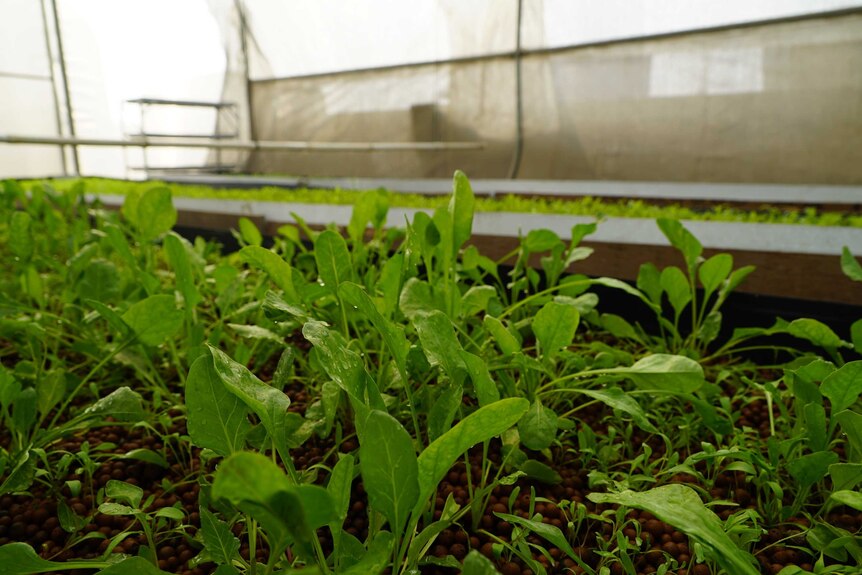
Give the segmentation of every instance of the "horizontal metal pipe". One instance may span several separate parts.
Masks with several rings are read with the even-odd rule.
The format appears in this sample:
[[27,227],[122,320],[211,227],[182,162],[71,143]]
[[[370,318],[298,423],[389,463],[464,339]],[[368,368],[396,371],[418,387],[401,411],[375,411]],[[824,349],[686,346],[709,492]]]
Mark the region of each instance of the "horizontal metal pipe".
[[205,142],[198,138],[181,138],[175,137],[153,138],[134,137],[127,140],[57,136],[25,136],[0,134],[0,143],[13,144],[64,145],[120,147],[162,147],[224,149],[258,151],[344,151],[348,152],[403,151],[479,150],[484,148],[484,142],[319,142],[297,141],[219,141]]

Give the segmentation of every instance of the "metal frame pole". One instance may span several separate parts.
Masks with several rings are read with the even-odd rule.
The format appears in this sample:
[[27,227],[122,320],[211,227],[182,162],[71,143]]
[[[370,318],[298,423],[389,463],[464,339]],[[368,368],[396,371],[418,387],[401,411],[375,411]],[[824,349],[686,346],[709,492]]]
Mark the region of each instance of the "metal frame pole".
[[[54,111],[57,130],[58,135],[63,135],[63,129],[59,97],[57,93],[56,76],[54,70],[54,61],[53,50],[51,45],[49,29],[49,23],[45,7],[44,0],[39,1],[42,18],[46,51],[48,57],[49,71],[54,107]],[[64,177],[69,175],[67,159],[64,146],[58,146]]]
[[[76,133],[74,120],[68,79],[59,17],[57,7],[56,0],[50,0],[55,28],[55,33],[57,42],[59,63],[66,108],[66,113],[70,136],[76,138]],[[80,167],[77,144],[72,144],[72,154],[74,171],[75,175],[80,175]]]
[[515,147],[508,175],[509,180],[517,177],[521,161],[523,149],[523,108],[522,85],[522,62],[521,39],[523,0],[517,0],[516,48],[514,53],[515,63],[515,120],[516,124]]
[[[243,0],[234,0],[235,5],[238,13],[240,29],[240,43],[244,69],[246,104],[245,108],[248,122],[248,136],[253,142],[256,138],[253,117],[249,60],[248,43],[248,26]],[[248,162],[248,156],[245,161]]]

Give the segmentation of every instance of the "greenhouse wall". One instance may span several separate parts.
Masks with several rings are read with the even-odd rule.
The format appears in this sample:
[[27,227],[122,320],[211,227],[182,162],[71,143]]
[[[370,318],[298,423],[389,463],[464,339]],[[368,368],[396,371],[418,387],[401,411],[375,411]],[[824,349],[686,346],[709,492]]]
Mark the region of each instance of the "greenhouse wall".
[[[59,95],[54,92],[52,53],[56,54],[56,46],[52,45],[51,34],[45,34],[53,19],[42,3],[29,0],[5,0],[0,10],[0,133],[24,133],[37,136],[56,136],[61,133],[64,120],[60,111]],[[30,176],[61,175],[64,171],[64,153],[56,147],[23,145],[0,147],[0,175]]]
[[[862,15],[856,13],[636,40],[631,39],[577,47],[528,51],[522,59],[524,145],[517,178],[725,182],[862,184],[858,147],[862,131]],[[455,61],[254,81],[251,86],[253,133],[260,140],[357,141],[482,141],[482,151],[345,153],[341,152],[257,153],[250,159],[251,171],[341,176],[446,177],[459,167],[474,177],[506,177],[511,175],[516,129],[516,59],[506,55],[469,58]]]

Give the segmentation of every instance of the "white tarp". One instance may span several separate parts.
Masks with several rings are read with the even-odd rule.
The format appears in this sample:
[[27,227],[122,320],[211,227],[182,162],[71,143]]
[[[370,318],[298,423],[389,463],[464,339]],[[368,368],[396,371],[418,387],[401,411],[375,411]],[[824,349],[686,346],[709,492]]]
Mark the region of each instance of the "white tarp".
[[[141,114],[133,110],[123,115],[123,101],[142,97],[237,102],[239,136],[323,141],[481,139],[495,158],[490,175],[505,176],[514,139],[514,63],[511,57],[449,65],[448,60],[511,54],[517,43],[518,0],[290,0],[56,0],[66,57],[75,129],[79,136],[118,138],[136,129]],[[556,139],[584,155],[576,162],[557,152],[546,161],[556,166],[578,166],[585,177],[628,177],[637,170],[619,169],[628,162],[672,165],[678,152],[675,143],[659,161],[645,149],[629,150],[648,128],[652,139],[689,143],[679,149],[689,155],[693,125],[714,137],[743,133],[741,126],[763,124],[763,108],[778,122],[790,122],[803,130],[803,100],[819,115],[807,129],[839,151],[852,147],[853,119],[839,127],[857,97],[854,50],[859,47],[858,22],[851,17],[829,25],[780,28],[797,37],[741,32],[737,38],[696,34],[679,42],[636,42],[627,48],[525,57],[526,131],[525,161],[548,152],[547,141]],[[521,39],[523,50],[549,49],[862,7],[862,0],[523,0]],[[68,134],[62,85],[50,81],[51,66],[41,11],[48,8],[49,36],[54,34],[50,0],[1,0],[0,5],[0,132],[28,135]],[[472,156],[446,153],[379,156],[354,155],[352,164],[337,156],[271,155],[291,162],[254,161],[253,169],[293,170],[328,175],[355,165],[427,173],[448,169],[450,161]],[[56,147],[0,145],[0,176],[54,174],[62,172],[62,157]],[[141,161],[139,151],[84,147],[79,149],[83,173],[122,176]],[[153,111],[146,117],[148,132],[194,134],[216,130],[214,115],[187,111]],[[630,115],[638,108],[625,102],[648,102],[686,113],[701,109],[701,118],[669,117],[654,127]],[[212,164],[215,153],[202,150],[151,151],[150,164]],[[248,76],[254,81],[256,134],[251,134],[238,6],[247,12]],[[814,71],[824,56],[836,72],[817,79],[833,87],[817,92],[785,62],[801,57],[802,69]],[[769,94],[781,97],[735,108],[725,98]],[[775,140],[780,146],[795,146],[789,157],[807,157],[799,134]],[[589,103],[620,102],[620,109],[583,107]],[[437,64],[406,70],[384,68],[426,62]],[[325,75],[290,81],[282,87],[275,79]],[[540,162],[526,172],[544,178]],[[744,153],[725,145],[721,154]],[[233,161],[242,162],[244,155],[227,153]],[[840,169],[832,160],[823,169]],[[683,169],[678,178],[692,177]]]

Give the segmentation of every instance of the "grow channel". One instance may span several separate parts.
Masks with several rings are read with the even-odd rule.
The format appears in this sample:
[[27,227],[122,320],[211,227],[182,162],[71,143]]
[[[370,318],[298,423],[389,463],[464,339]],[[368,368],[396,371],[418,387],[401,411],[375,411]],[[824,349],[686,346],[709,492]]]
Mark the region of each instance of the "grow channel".
[[[374,190],[358,196],[346,229],[312,230],[301,221],[281,227],[270,248],[251,220],[241,219],[235,235],[243,248],[230,255],[200,237],[191,242],[171,231],[178,215],[166,186],[130,189],[120,213],[86,201],[82,185],[65,190],[5,182],[2,190],[0,324],[0,441],[0,573],[445,573],[736,574],[857,573],[862,557],[862,407],[862,320],[843,335],[812,319],[781,320],[768,328],[737,326],[723,338],[721,307],[751,272],[724,253],[705,258],[700,241],[675,219],[658,219],[657,228],[680,253],[680,266],[642,265],[635,285],[570,272],[592,254],[580,241],[597,231],[594,223],[575,223],[566,242],[551,230],[532,230],[504,259],[492,261],[469,243],[476,200],[464,175],[456,172],[451,198],[431,214],[417,211],[403,227],[387,227],[388,195]],[[595,286],[618,290],[656,317],[653,332],[601,305]],[[862,267],[847,249],[838,265],[849,278],[862,282]]]

